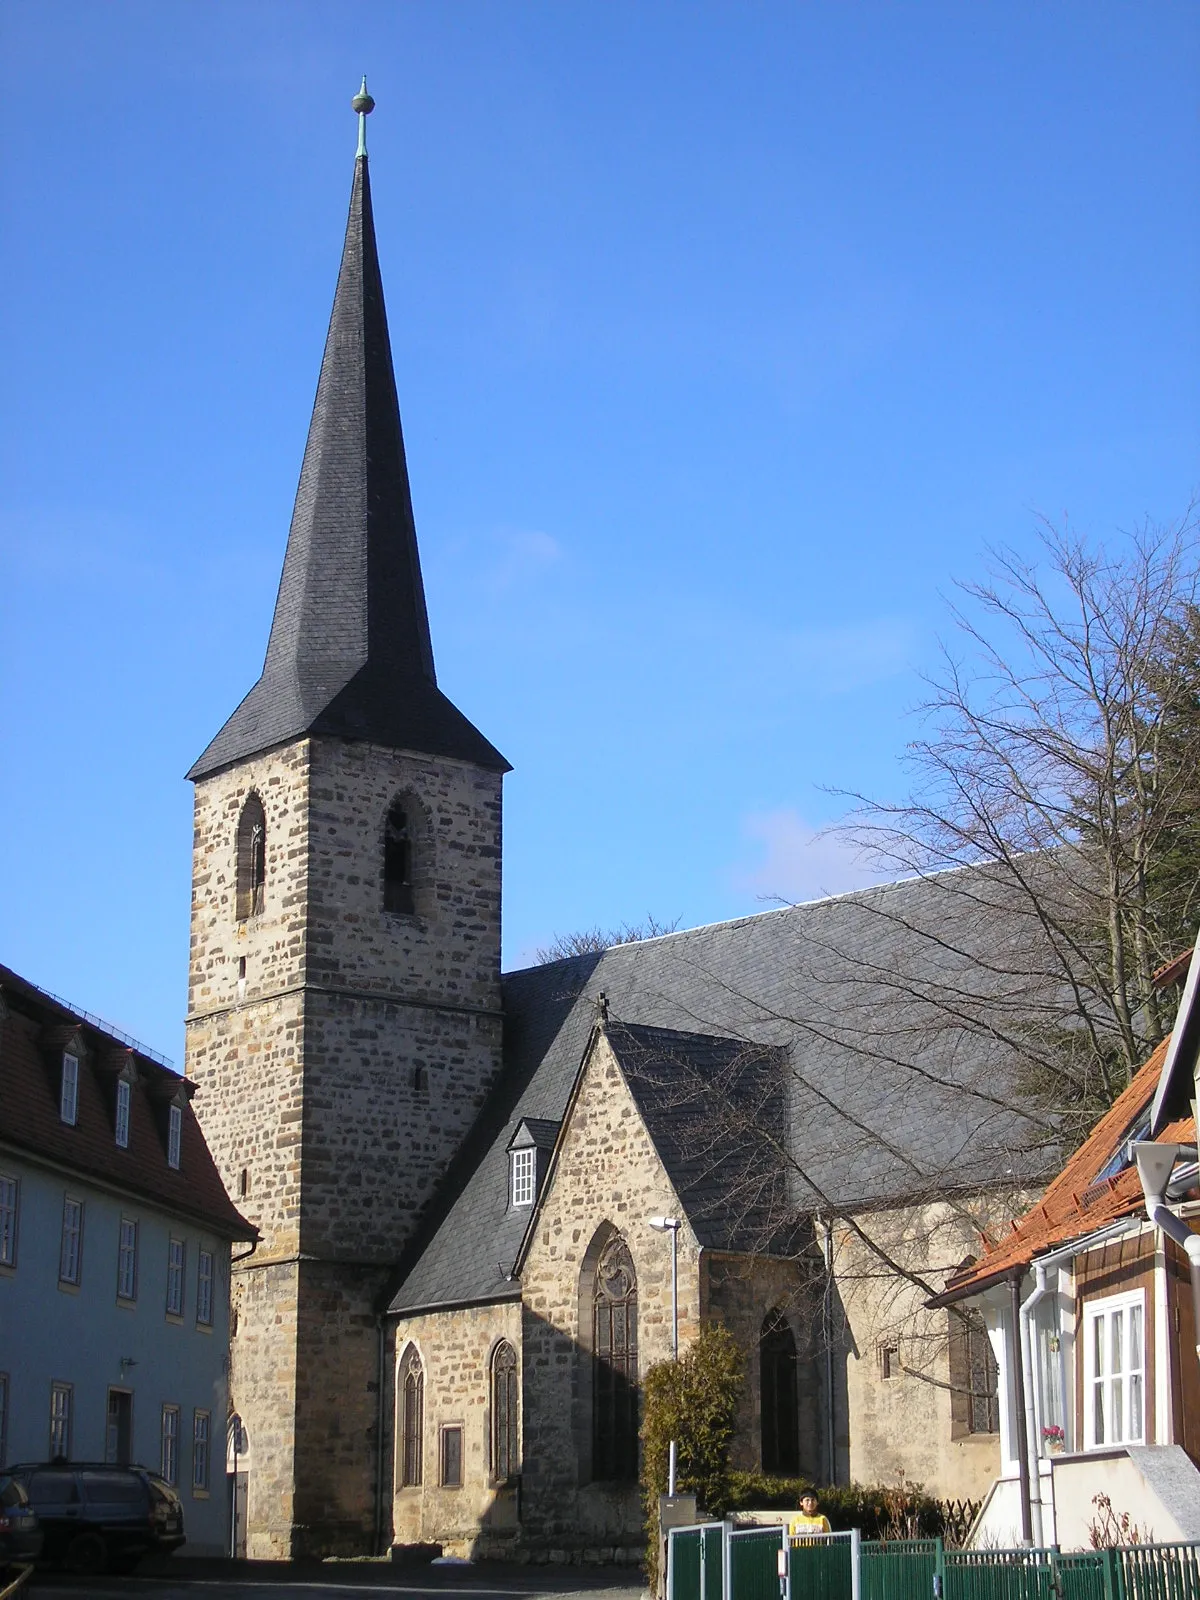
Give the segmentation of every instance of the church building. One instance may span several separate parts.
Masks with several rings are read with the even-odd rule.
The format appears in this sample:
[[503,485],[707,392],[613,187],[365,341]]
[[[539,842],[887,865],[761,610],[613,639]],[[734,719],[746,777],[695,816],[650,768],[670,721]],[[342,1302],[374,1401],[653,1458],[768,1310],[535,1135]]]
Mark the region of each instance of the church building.
[[707,1318],[726,1323],[748,1358],[738,1464],[826,1481],[913,1479],[959,1496],[984,1488],[998,1468],[995,1366],[978,1318],[923,1309],[930,1290],[1026,1202],[1040,1174],[1022,1159],[1030,1117],[1004,1100],[1006,1062],[982,1040],[911,1038],[878,1051],[828,1017],[890,1005],[884,974],[903,965],[910,925],[938,889],[921,880],[739,919],[500,975],[502,790],[507,761],[437,687],[372,217],[364,88],[354,102],[361,128],[341,265],[262,675],[194,765],[195,823],[186,1070],[201,1123],[231,1197],[262,1240],[233,1270],[231,1402],[241,1421],[248,1555],[279,1557],[436,1542],[457,1553],[610,1559],[639,1551],[638,1391],[648,1367],[685,1348]]

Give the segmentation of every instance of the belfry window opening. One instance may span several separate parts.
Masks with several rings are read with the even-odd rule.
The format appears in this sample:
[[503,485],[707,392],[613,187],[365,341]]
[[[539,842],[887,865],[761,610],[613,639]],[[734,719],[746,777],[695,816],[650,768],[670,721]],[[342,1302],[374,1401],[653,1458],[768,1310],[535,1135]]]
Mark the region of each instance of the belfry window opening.
[[386,822],[384,848],[384,909],[388,912],[411,915],[415,912],[415,898],[413,884],[413,843],[408,810],[402,801],[395,801],[389,811]]
[[260,797],[252,792],[246,800],[239,820],[237,838],[236,919],[243,922],[261,914],[264,908],[266,869],[265,844],[265,815]]

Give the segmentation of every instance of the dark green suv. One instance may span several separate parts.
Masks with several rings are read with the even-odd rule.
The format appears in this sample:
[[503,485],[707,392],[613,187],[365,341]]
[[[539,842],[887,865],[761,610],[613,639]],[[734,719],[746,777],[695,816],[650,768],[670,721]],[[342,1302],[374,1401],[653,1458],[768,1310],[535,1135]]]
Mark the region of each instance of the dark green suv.
[[118,1467],[100,1463],[56,1463],[9,1466],[7,1473],[23,1485],[44,1534],[43,1558],[77,1572],[130,1571],[147,1551],[171,1551],[185,1543],[182,1507],[177,1494],[164,1480],[140,1467]]

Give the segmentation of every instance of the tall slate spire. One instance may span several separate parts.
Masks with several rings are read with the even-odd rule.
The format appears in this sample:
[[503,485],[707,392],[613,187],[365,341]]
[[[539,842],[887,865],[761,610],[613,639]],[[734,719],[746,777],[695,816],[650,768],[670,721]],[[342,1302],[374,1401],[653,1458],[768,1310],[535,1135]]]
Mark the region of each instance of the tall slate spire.
[[504,758],[437,688],[375,236],[365,142],[365,115],[373,108],[365,84],[353,104],[359,115],[360,134],[342,259],[262,676],[187,774],[194,781],[254,754],[312,733],[466,760],[496,770],[509,770]]

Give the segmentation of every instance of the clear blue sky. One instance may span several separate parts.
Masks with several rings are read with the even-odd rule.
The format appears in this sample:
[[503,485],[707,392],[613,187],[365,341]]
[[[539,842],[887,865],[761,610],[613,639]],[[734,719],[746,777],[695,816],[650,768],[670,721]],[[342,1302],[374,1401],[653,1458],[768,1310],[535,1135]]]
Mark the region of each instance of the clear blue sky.
[[1100,534],[1178,515],[1199,483],[1200,10],[1192,3],[620,3],[75,3],[10,0],[0,13],[4,385],[0,440],[0,959],[181,1059],[188,937],[191,794],[181,775],[259,673],[337,268],[356,138],[348,101],[365,69],[379,106],[370,123],[375,210],[441,684],[515,765],[507,784],[505,960],[518,965],[555,932],[645,915],[706,922],[855,882],[853,864],[811,832],[839,815],[827,786],[894,792],[921,669],[932,662],[951,579],[980,575],[989,543],[1031,547],[1038,512]]

